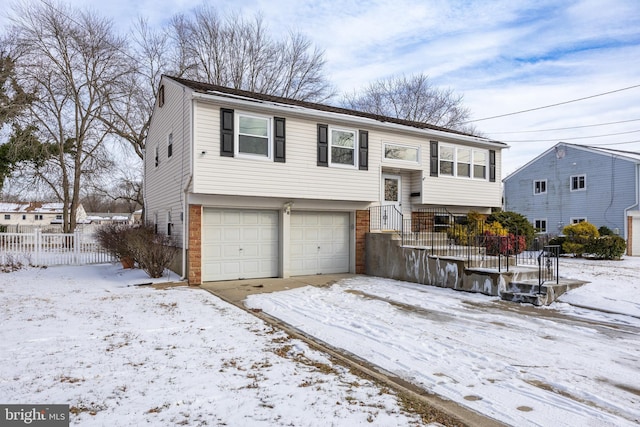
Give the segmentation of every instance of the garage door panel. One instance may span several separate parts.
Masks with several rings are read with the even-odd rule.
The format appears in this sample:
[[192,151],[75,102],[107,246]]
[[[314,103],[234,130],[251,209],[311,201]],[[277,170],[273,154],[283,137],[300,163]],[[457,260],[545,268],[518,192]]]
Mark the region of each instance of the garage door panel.
[[291,252],[290,269],[292,275],[341,273],[349,271],[349,213],[315,212],[293,212],[291,218],[290,243]]
[[219,280],[227,280],[243,278],[276,277],[278,273],[278,215],[276,211],[259,211],[212,209],[205,208],[203,216],[203,272],[202,276],[204,281]]

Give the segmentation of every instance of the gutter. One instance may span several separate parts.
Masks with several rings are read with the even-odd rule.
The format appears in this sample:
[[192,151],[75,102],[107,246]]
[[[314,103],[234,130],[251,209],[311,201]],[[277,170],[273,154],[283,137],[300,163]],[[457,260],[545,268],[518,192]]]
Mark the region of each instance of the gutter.
[[329,116],[337,120],[347,121],[364,125],[419,134],[431,138],[450,138],[501,149],[510,148],[507,144],[495,141],[488,140],[484,138],[464,135],[431,129],[421,129],[403,125],[362,117],[348,115],[341,113],[315,110],[310,108],[250,99],[249,98],[239,99],[227,94],[223,97],[215,94],[207,94],[193,91],[192,98],[212,102],[216,102],[250,108],[255,108],[257,103],[272,110],[309,117],[320,118],[324,123]]

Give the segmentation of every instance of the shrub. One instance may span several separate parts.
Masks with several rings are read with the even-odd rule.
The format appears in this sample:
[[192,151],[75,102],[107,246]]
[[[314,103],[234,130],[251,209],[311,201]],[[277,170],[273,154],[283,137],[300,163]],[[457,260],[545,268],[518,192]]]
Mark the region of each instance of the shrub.
[[526,240],[525,236],[518,236],[511,233],[507,235],[496,235],[489,232],[485,232],[485,246],[487,250],[487,255],[492,255],[494,256],[499,254],[506,255],[510,255],[520,253],[526,249]]
[[152,278],[157,278],[162,277],[164,270],[170,266],[178,251],[172,238],[160,233],[155,233],[155,227],[152,225],[141,225],[133,228],[127,237],[128,245],[133,257],[140,267],[143,270]]
[[7,232],[7,226],[5,225],[0,225],[0,233],[4,233]]
[[527,245],[532,242],[535,234],[535,230],[533,226],[526,217],[518,213],[509,211],[494,212],[487,218],[487,222],[491,223],[494,222],[498,222],[512,234],[525,237],[525,241]]
[[162,277],[165,269],[169,267],[177,253],[178,249],[170,237],[160,233],[155,233],[155,227],[151,225],[138,225],[134,226],[114,224],[108,224],[99,228],[96,233],[96,240],[111,254],[120,259],[130,257],[152,278]]
[[548,243],[548,245],[553,246],[559,246],[560,248],[560,254],[564,254],[565,252],[563,248],[563,244],[564,244],[566,240],[566,236],[557,236],[555,237],[550,239]]
[[626,242],[622,237],[613,235],[605,235],[605,236],[593,239],[586,244],[584,249],[585,253],[591,254],[598,258],[610,260],[613,259],[619,259],[626,252]]
[[600,236],[612,236],[614,235],[613,231],[609,228],[605,226],[601,226],[598,230]]
[[598,231],[594,225],[585,221],[582,222],[566,226],[562,229],[566,239],[562,247],[563,251],[567,253],[572,253],[579,257],[586,252],[585,247],[591,240],[599,237]]
[[132,226],[120,224],[111,223],[103,225],[96,230],[95,237],[102,247],[110,254],[114,257],[120,259],[126,258],[132,256],[131,252],[128,246],[126,237]]

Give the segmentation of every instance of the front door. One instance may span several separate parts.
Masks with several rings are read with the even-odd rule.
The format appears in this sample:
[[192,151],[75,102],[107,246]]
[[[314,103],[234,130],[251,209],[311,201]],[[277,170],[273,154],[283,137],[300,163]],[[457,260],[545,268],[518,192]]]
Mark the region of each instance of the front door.
[[401,175],[382,174],[382,186],[381,203],[382,207],[381,214],[381,224],[383,229],[394,230],[400,230],[401,228],[401,193]]

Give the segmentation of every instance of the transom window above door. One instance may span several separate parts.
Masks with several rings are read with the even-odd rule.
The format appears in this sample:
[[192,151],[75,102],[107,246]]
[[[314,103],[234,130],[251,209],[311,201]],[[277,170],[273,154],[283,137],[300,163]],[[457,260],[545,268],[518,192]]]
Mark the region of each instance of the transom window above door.
[[271,159],[271,146],[270,142],[271,136],[271,122],[270,118],[249,115],[237,113],[238,127],[238,142],[236,145],[237,154],[241,156],[244,155],[255,157],[261,157],[267,159]]
[[389,143],[384,143],[384,158],[387,160],[396,160],[414,163],[419,163],[419,148],[415,147],[395,144]]

